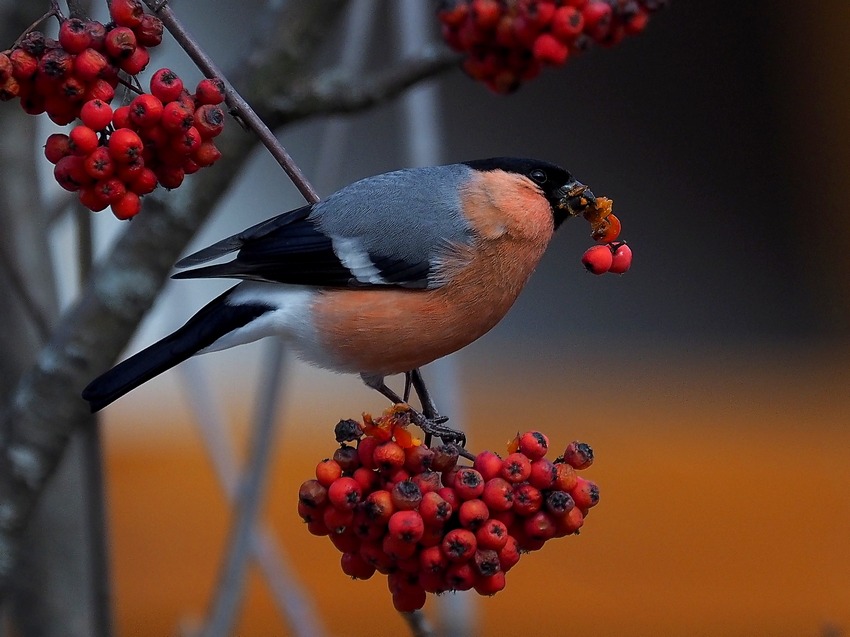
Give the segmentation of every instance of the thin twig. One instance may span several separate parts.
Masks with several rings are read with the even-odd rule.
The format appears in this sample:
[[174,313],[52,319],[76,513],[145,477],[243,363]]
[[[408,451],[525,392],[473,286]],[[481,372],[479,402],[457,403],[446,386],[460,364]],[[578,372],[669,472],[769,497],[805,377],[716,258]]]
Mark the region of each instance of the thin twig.
[[226,102],[230,108],[236,110],[240,117],[257,135],[263,144],[281,166],[299,191],[309,203],[316,203],[320,197],[286,150],[278,141],[274,134],[243,97],[239,94],[220,69],[185,28],[167,4],[164,5],[154,0],[144,0],[148,7],[157,13],[164,25],[197,66],[206,76],[220,79],[225,86]]
[[51,17],[55,16],[62,22],[64,18],[57,0],[50,0],[51,8],[43,15],[24,30],[14,43],[10,50],[18,48],[23,40],[28,34],[36,29],[45,21]]
[[270,125],[277,127],[308,115],[348,113],[386,102],[422,80],[456,67],[459,56],[442,46],[428,45],[415,54],[390,67],[368,74],[358,74],[354,77],[347,69],[341,68],[328,71],[282,96],[270,100],[270,112],[266,115]]
[[254,420],[252,443],[237,501],[235,522],[232,526],[226,560],[222,568],[215,596],[211,603],[208,621],[201,634],[205,637],[226,637],[231,634],[243,592],[251,547],[251,539],[264,492],[265,479],[271,457],[275,428],[275,421],[283,369],[283,342],[275,338],[267,355],[264,373],[266,383],[260,389],[257,401],[259,408]]
[[[276,604],[297,637],[319,637],[326,632],[310,598],[303,592],[302,587],[288,561],[286,554],[280,550],[271,531],[259,520],[252,529],[251,553],[263,573]],[[187,361],[178,369],[184,379],[185,391],[190,403],[194,419],[197,423],[221,487],[230,501],[234,501],[238,498],[239,475],[234,450],[226,435],[226,426],[216,405],[216,398],[204,373],[202,362],[194,358]]]
[[420,610],[408,613],[401,613],[406,622],[407,622],[413,636],[416,637],[433,637],[435,633],[422,612]]

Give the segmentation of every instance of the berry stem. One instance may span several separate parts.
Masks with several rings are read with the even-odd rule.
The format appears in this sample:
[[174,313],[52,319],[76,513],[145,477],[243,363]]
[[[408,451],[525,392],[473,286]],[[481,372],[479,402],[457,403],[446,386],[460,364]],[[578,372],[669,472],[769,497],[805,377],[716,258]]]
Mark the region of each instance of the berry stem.
[[11,48],[2,52],[7,53],[12,50],[19,47],[24,38],[51,17],[56,16],[61,23],[65,18],[58,3],[58,0],[50,0],[50,9],[27,28],[26,28],[16,40]]
[[220,69],[182,24],[168,5],[156,0],[143,0],[149,9],[158,15],[168,30],[197,66],[207,77],[220,79],[225,85],[225,101],[230,108],[235,110],[248,127],[252,129],[289,177],[295,186],[308,202],[314,203],[319,200],[318,194],[289,154],[273,133],[243,97],[239,94]]

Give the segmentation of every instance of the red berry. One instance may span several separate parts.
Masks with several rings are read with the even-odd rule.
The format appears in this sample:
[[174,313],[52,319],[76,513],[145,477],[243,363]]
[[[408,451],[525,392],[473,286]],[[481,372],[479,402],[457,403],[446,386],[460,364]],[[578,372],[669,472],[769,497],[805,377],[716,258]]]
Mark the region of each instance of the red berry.
[[532,52],[535,59],[542,63],[557,66],[563,65],[566,61],[569,55],[569,47],[563,42],[550,33],[543,33],[536,38],[532,47]]
[[182,156],[189,156],[197,150],[202,142],[198,129],[191,125],[188,129],[172,138],[170,148],[175,152]]
[[461,591],[469,590],[474,586],[476,573],[472,565],[467,561],[462,563],[453,563],[447,569],[445,575],[445,581],[450,590]]
[[421,491],[417,485],[411,480],[404,480],[395,483],[390,493],[394,507],[398,510],[409,510],[418,508],[422,500],[423,496]]
[[38,59],[32,54],[22,49],[14,49],[9,55],[9,60],[12,66],[12,77],[20,81],[31,79],[35,74],[38,69]]
[[312,509],[317,509],[324,506],[327,502],[328,497],[327,490],[318,480],[311,479],[304,482],[299,489],[299,502]]
[[68,135],[71,143],[71,152],[82,157],[92,153],[97,146],[99,141],[97,133],[87,126],[81,124],[80,126],[75,126]]
[[570,492],[575,504],[579,509],[586,510],[598,504],[599,498],[599,489],[596,483],[578,476],[576,485]]
[[482,576],[476,577],[474,587],[478,594],[484,596],[491,596],[504,589],[506,584],[505,574],[503,572],[499,571],[490,576]]
[[461,526],[474,532],[478,530],[491,515],[485,503],[479,499],[473,499],[462,502],[458,512],[458,520]]
[[478,574],[485,577],[491,576],[501,571],[498,554],[495,550],[489,549],[483,549],[479,548],[473,556],[472,561]]
[[412,477],[412,481],[418,486],[423,495],[429,492],[436,492],[442,487],[441,478],[441,474],[428,470],[417,474]]
[[94,188],[104,200],[111,204],[117,204],[123,199],[127,191],[125,185],[120,179],[112,177],[100,180],[95,184]]
[[528,483],[523,483],[515,486],[514,491],[514,499],[512,511],[518,515],[523,516],[527,516],[539,511],[543,503],[543,497],[540,490]]
[[393,605],[396,611],[410,613],[420,609],[424,606],[427,596],[424,588],[417,586],[412,586],[392,595]]
[[555,523],[550,514],[544,511],[538,511],[528,518],[523,525],[523,529],[528,539],[535,541],[546,541],[550,539],[555,535],[556,531]]
[[529,458],[522,453],[517,452],[509,455],[502,461],[501,477],[514,484],[522,482],[528,479],[531,469],[531,464]]
[[118,26],[107,33],[104,40],[104,51],[111,57],[119,60],[123,60],[130,57],[137,48],[137,41],[134,32],[129,28],[125,26]]
[[595,40],[599,41],[605,38],[609,31],[612,21],[612,8],[608,3],[600,0],[591,0],[582,10],[583,19],[585,24],[584,29],[586,33]]
[[84,95],[84,101],[100,100],[107,104],[111,102],[115,95],[115,89],[106,81],[102,79],[99,79],[90,84]]
[[421,550],[419,555],[420,569],[425,572],[442,573],[448,565],[448,560],[442,551],[441,546],[431,546]]
[[129,75],[136,75],[142,72],[146,67],[150,60],[150,55],[145,46],[137,45],[131,54],[122,60],[119,65],[120,69]]
[[453,485],[458,497],[462,500],[468,500],[478,498],[483,494],[485,483],[480,473],[474,469],[467,467],[461,467],[456,474]]
[[105,25],[98,21],[94,20],[86,20],[84,23],[90,38],[90,48],[99,51],[103,51],[104,42],[107,31]]
[[545,456],[548,451],[548,446],[549,442],[547,436],[537,431],[529,431],[520,436],[518,442],[518,450],[524,454],[532,461],[536,460]]
[[519,560],[521,555],[519,545],[516,539],[509,534],[506,543],[498,552],[500,567],[502,572],[508,572]]
[[130,121],[135,128],[145,128],[158,124],[163,114],[163,104],[155,95],[144,93],[135,97],[129,105],[130,110],[129,115]]
[[630,269],[632,258],[632,251],[628,245],[624,243],[620,243],[615,249],[612,258],[612,264],[608,271],[610,272],[620,274],[624,273]]
[[6,53],[0,53],[0,84],[5,83],[12,75],[12,66],[11,61],[9,57]]
[[440,526],[449,520],[452,515],[452,505],[447,502],[437,493],[432,491],[422,496],[422,502],[419,503],[419,512],[425,524],[429,526]]
[[364,560],[358,551],[343,553],[340,560],[342,571],[352,578],[364,580],[369,579],[375,572],[375,567]]
[[359,457],[358,457],[356,448],[348,445],[342,445],[336,449],[333,456],[333,460],[337,462],[343,472],[352,473],[360,466]]
[[502,8],[497,0],[472,0],[471,9],[472,24],[474,24],[475,28],[484,31],[495,28],[502,14]]
[[177,100],[180,96],[184,88],[184,84],[177,74],[168,68],[162,68],[155,72],[151,78],[150,83],[150,87],[151,93],[157,97],[165,104]]
[[570,491],[575,487],[577,479],[577,475],[574,469],[569,464],[563,463],[556,463],[557,475],[553,489],[565,491]]
[[144,14],[143,8],[139,0],[112,0],[109,9],[110,15],[115,23],[123,27],[136,27],[140,25]]
[[584,469],[592,465],[594,457],[593,451],[589,444],[576,441],[572,441],[567,447],[564,453],[564,461],[574,468],[579,470]]
[[555,518],[556,530],[556,535],[564,536],[575,533],[583,526],[584,520],[584,515],[579,507],[573,507],[566,515]]
[[48,136],[44,149],[45,156],[49,162],[55,165],[63,158],[72,154],[70,143],[70,139],[67,134],[59,133],[54,133]]
[[490,479],[486,483],[481,498],[491,511],[505,511],[510,510],[513,504],[513,486],[506,480],[500,477]]
[[575,502],[570,494],[564,491],[550,491],[546,497],[545,502],[545,508],[555,517],[566,515],[575,506]]
[[151,14],[144,14],[139,25],[134,28],[139,44],[148,47],[153,47],[157,46],[161,43],[163,35],[163,23],[159,18]]
[[113,111],[110,105],[99,99],[86,101],[81,108],[80,117],[84,125],[96,131],[103,130],[112,120]]
[[432,449],[433,455],[431,462],[431,469],[441,472],[449,470],[455,467],[459,456],[459,451],[456,445],[450,444],[444,444]]
[[423,519],[419,512],[414,510],[401,510],[394,513],[389,520],[388,525],[388,531],[391,537],[406,543],[414,544],[420,540],[424,532],[424,524]]
[[396,508],[392,501],[389,491],[385,490],[372,491],[367,496],[365,502],[364,510],[369,520],[376,525],[385,525],[396,510]]
[[603,243],[610,243],[618,238],[621,231],[621,223],[617,217],[612,213],[592,225],[591,237],[596,241]]
[[69,53],[76,54],[80,53],[89,47],[91,43],[91,35],[82,19],[76,18],[70,18],[63,21],[59,29],[58,40],[61,47]]
[[325,459],[319,462],[315,470],[315,474],[317,479],[321,485],[327,488],[342,476],[342,469],[336,461],[329,459]]
[[374,452],[378,445],[381,444],[377,438],[370,436],[365,436],[359,440],[357,448],[361,466],[368,469],[375,469],[377,466],[374,461]]
[[[358,467],[353,473],[352,477],[353,477],[358,481],[365,492],[369,492],[377,488],[379,480],[379,475],[372,470],[364,467]],[[358,455],[358,461],[359,459],[359,453]]]
[[136,215],[140,211],[141,203],[138,195],[132,192],[126,192],[124,196],[117,202],[111,204],[112,211],[116,218],[123,220],[129,219]]
[[169,190],[177,188],[182,184],[185,176],[185,171],[181,168],[183,167],[163,165],[156,169],[155,173],[160,184],[165,188]]
[[207,78],[200,81],[196,88],[195,95],[195,101],[198,106],[209,104],[213,105],[222,103],[225,98],[225,87],[223,82],[217,78]]
[[340,508],[333,506],[328,506],[323,509],[322,514],[322,521],[329,531],[333,534],[338,534],[343,533],[347,529],[352,527],[354,519],[354,510]]
[[379,444],[374,451],[373,459],[375,467],[384,472],[388,472],[403,467],[405,463],[406,457],[404,449],[394,441],[390,440]]
[[83,166],[86,173],[94,179],[99,180],[108,178],[113,174],[115,166],[108,149],[104,146],[99,146],[86,157],[85,157]]
[[179,101],[172,101],[164,106],[161,122],[162,127],[167,131],[176,133],[185,131],[194,125],[194,112],[189,110],[186,106]]
[[464,562],[473,556],[477,548],[477,543],[474,533],[467,529],[458,528],[450,531],[445,535],[441,546],[441,550],[448,560],[453,563]]
[[221,158],[221,152],[212,141],[207,140],[202,142],[192,154],[192,159],[197,162],[199,166],[204,167],[212,165],[216,161]]
[[605,273],[611,268],[613,261],[613,256],[610,248],[606,245],[597,245],[587,249],[582,257],[582,263],[589,272],[598,275]]
[[484,480],[488,481],[500,474],[502,463],[502,458],[493,451],[485,450],[476,455],[473,464],[473,468],[479,472]]
[[528,479],[530,484],[541,490],[548,490],[552,488],[557,478],[557,468],[552,462],[545,458],[539,458],[531,463],[531,472]]
[[495,519],[489,519],[484,522],[476,532],[476,539],[479,549],[484,549],[501,550],[507,542],[508,538],[508,531],[506,525],[500,521]]
[[78,198],[81,204],[93,212],[99,212],[105,209],[110,204],[102,199],[100,195],[93,187],[89,186],[90,187],[81,188],[78,192]]
[[61,187],[69,191],[76,192],[81,188],[91,183],[91,179],[85,172],[83,166],[83,158],[76,155],[69,155],[59,159],[54,168],[54,177]]
[[550,28],[554,36],[566,43],[572,41],[580,35],[584,26],[584,20],[581,12],[575,6],[562,6],[557,9],[553,17]]
[[362,490],[358,482],[350,477],[340,477],[331,484],[328,488],[328,494],[330,503],[336,508],[340,510],[353,510],[361,500],[362,496]]

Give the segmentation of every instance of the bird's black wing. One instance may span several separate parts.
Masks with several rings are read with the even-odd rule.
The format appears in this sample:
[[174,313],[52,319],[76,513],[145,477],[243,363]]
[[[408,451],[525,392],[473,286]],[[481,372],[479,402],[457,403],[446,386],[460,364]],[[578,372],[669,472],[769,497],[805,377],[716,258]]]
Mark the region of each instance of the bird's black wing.
[[412,288],[426,288],[431,265],[426,261],[409,262],[383,253],[380,249],[370,251],[341,237],[331,237],[324,233],[310,217],[313,206],[308,205],[267,220],[186,257],[176,264],[177,268],[193,267],[237,251],[236,258],[229,262],[200,267],[174,274],[172,278],[181,279],[221,277],[326,287],[347,287],[398,286]]

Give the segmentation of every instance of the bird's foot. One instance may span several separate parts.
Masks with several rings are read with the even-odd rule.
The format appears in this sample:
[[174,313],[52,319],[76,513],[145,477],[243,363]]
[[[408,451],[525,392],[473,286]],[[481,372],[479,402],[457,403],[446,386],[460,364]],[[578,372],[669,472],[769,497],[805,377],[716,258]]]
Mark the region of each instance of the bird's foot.
[[411,409],[411,422],[419,427],[425,434],[425,444],[430,447],[431,445],[432,437],[436,437],[446,444],[455,444],[460,447],[464,447],[466,443],[466,437],[463,432],[444,425],[450,418],[436,414],[432,417],[428,417],[416,411]]

